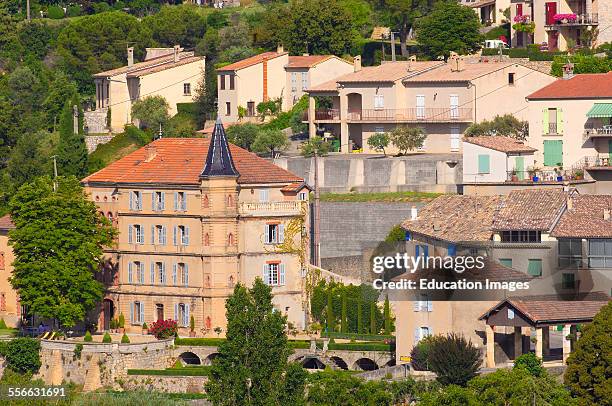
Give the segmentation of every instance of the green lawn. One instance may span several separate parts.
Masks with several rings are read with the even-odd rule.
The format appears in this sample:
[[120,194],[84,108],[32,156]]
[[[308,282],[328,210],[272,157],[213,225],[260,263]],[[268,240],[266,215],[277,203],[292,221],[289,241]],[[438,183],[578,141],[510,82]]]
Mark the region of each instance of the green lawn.
[[427,202],[432,200],[441,195],[441,193],[417,192],[382,192],[378,193],[322,193],[320,197],[321,201],[330,202]]
[[0,329],[0,336],[16,336],[18,332],[18,330],[16,329],[8,328],[6,329]]

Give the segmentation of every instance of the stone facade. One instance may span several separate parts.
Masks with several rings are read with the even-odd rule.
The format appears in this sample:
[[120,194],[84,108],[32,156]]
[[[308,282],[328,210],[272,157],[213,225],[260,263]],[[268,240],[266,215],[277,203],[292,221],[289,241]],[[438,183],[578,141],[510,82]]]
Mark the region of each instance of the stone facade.
[[122,388],[125,390],[138,390],[150,392],[181,393],[204,393],[204,384],[208,381],[208,377],[204,376],[168,376],[146,375],[130,375],[123,381]]
[[90,135],[85,137],[86,146],[89,153],[90,153],[94,152],[99,145],[104,144],[105,144],[111,141],[113,137],[113,135]]

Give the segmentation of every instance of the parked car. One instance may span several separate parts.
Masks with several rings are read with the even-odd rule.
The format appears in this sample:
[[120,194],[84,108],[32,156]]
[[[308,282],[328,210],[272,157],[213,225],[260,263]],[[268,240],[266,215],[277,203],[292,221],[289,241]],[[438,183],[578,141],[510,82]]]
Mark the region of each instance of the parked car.
[[490,49],[497,49],[501,46],[503,48],[508,48],[508,44],[505,42],[501,40],[497,39],[498,40],[485,40],[484,47]]

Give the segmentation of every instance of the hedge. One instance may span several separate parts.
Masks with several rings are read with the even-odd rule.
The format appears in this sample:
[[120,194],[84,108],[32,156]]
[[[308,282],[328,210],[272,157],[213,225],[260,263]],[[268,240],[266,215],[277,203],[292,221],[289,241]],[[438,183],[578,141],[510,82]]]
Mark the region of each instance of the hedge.
[[176,338],[174,343],[175,345],[194,346],[218,346],[227,340],[224,338]]
[[177,103],[177,112],[186,114],[194,118],[197,116],[197,108],[196,103]]
[[329,350],[335,350],[358,351],[383,351],[388,352],[392,351],[392,347],[390,344],[374,343],[331,343],[327,346]]
[[329,332],[321,332],[321,337],[331,338],[338,339],[344,339],[364,341],[378,341],[393,340],[396,338],[391,335],[379,335],[365,334],[351,333]]
[[208,376],[210,372],[210,366],[199,366],[197,367],[173,368],[162,370],[133,369],[128,369],[128,375],[148,375],[171,376]]
[[[562,55],[566,54],[563,52],[543,52],[538,49],[530,48],[509,48],[502,49],[502,54],[508,56],[512,58],[528,58],[532,61],[553,61],[555,56]],[[482,50],[482,56],[495,56],[499,55],[499,50],[497,49],[486,48]]]

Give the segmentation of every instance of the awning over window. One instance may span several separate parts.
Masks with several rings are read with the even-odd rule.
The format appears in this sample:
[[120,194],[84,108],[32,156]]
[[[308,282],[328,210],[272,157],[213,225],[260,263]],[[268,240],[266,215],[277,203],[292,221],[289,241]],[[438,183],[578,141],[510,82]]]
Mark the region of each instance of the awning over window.
[[587,117],[594,118],[608,117],[612,117],[612,103],[595,103],[592,108],[591,108],[587,114]]

